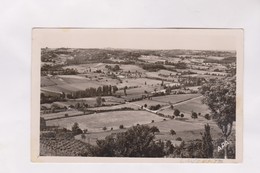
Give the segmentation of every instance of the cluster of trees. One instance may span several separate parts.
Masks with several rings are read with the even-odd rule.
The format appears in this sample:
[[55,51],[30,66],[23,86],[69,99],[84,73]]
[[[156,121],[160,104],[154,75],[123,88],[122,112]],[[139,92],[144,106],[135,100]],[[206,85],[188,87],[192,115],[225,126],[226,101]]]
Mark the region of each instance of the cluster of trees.
[[183,62],[177,62],[179,63],[175,63],[174,66],[178,69],[186,69],[187,68],[187,64]]
[[186,69],[187,68],[187,64],[183,62],[179,62],[175,63],[173,62],[165,61],[165,65],[170,65],[174,66],[178,69]]
[[159,70],[166,69],[166,67],[164,65],[160,64],[142,64],[142,68],[145,70],[152,72],[155,72]]
[[120,70],[120,69],[119,65],[116,65],[112,67],[113,66],[107,65],[105,67],[110,70],[112,71],[116,71]]
[[185,71],[181,72],[181,75],[188,75],[197,74],[197,73],[189,70],[187,71]]
[[221,60],[213,59],[206,59],[202,62],[207,63],[213,63],[222,64],[226,64],[235,63],[236,61],[236,57],[227,57]]
[[80,73],[76,70],[78,69],[67,68],[62,71],[62,75],[76,75]]
[[204,78],[200,77],[192,77],[190,76],[185,78],[179,79],[179,82],[183,84],[185,86],[199,86],[203,84],[205,80]]
[[84,91],[77,91],[73,94],[67,94],[67,97],[70,99],[81,98],[88,97],[103,96],[107,96],[115,94],[118,90],[118,87],[116,86],[107,85],[103,85],[102,87],[100,86],[97,88],[92,87],[88,88]]
[[125,132],[114,134],[112,134],[108,136],[103,140],[97,140],[97,146],[93,146],[91,150],[91,154],[94,156],[111,157],[162,157],[165,155],[164,150],[164,143],[161,141],[157,142],[154,140],[155,136],[154,134],[154,130],[157,130],[145,125],[137,125],[129,129]]
[[[97,145],[91,147],[90,152],[92,156],[109,157],[162,157],[166,156],[169,157],[192,158],[212,158],[214,149],[210,132],[210,126],[207,124],[204,132],[201,139],[195,140],[187,144],[179,137],[175,139],[183,142],[178,146],[173,146],[172,142],[168,140],[164,142],[159,140],[155,141],[155,133],[160,132],[158,128],[154,126],[150,127],[146,125],[136,125],[129,129],[125,132],[114,134],[109,135],[103,140],[97,140]],[[175,131],[171,129],[170,134],[172,135],[176,135]]]
[[178,109],[174,109],[173,115],[177,117],[181,117],[182,119],[184,116],[185,115],[178,110]]
[[211,118],[209,114],[205,114],[204,118],[205,116],[205,119],[210,120]]
[[41,61],[44,62],[55,62],[55,60],[54,60],[57,56],[57,54],[53,51],[49,51],[48,49],[44,49],[44,47],[41,51]]
[[51,103],[59,101],[65,101],[65,98],[63,94],[51,95],[53,96],[49,95],[45,95],[44,93],[41,93],[40,98],[40,103],[42,104],[47,103]]
[[61,65],[54,65],[44,64],[41,68],[41,76],[45,76],[49,74],[52,75],[74,75],[79,74],[77,70],[72,68],[69,68],[63,69]]
[[191,118],[196,119],[198,118],[198,114],[196,112],[192,111],[191,114]]
[[159,104],[155,105],[152,105],[148,108],[151,110],[157,110],[161,108],[161,105]]

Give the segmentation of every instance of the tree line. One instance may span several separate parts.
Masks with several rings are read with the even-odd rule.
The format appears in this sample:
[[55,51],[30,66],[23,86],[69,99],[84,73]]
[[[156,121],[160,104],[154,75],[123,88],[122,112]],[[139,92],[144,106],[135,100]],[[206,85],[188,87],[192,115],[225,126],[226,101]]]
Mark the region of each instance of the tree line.
[[87,97],[104,96],[109,96],[114,94],[118,91],[118,87],[116,86],[106,85],[102,85],[104,86],[100,86],[97,88],[92,87],[88,88],[84,89],[86,90],[80,91],[76,91],[76,92],[71,94],[67,94],[67,96],[69,99],[82,98]]
[[66,95],[68,99],[74,99],[88,97],[105,96],[110,96],[114,94],[118,91],[118,87],[116,86],[106,85],[102,85],[104,86],[100,86],[97,88],[91,87],[84,90],[79,91],[75,91],[74,93],[65,94],[63,91],[62,94],[53,96],[49,95],[45,95],[44,93],[41,93],[41,104],[46,103],[52,103],[56,101],[66,101]]

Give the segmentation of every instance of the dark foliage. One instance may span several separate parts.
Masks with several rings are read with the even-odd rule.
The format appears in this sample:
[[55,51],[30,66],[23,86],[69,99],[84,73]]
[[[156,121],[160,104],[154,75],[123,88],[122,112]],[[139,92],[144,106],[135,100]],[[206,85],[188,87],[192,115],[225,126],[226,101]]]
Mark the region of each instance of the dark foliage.
[[103,140],[97,140],[97,146],[92,148],[91,152],[93,156],[114,157],[162,157],[165,155],[164,150],[164,143],[160,141],[156,142],[154,140],[154,135],[152,132],[150,127],[145,125],[138,125],[140,126],[135,126],[131,128],[125,132],[116,134],[113,134],[108,136]]
[[174,110],[174,114],[176,117],[180,116],[180,111],[177,109]]
[[153,105],[148,108],[151,110],[157,110],[161,108],[161,105],[159,104],[155,105],[156,106]]
[[78,123],[74,123],[72,127],[72,134],[75,135],[82,134],[83,132],[79,127]]

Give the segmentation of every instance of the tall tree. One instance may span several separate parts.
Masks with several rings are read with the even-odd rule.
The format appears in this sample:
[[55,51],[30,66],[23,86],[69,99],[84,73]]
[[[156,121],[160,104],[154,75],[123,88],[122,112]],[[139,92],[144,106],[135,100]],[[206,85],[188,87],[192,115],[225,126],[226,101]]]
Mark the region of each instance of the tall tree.
[[73,135],[76,135],[84,133],[83,132],[80,128],[78,123],[76,122],[75,122],[72,127],[72,131]]
[[102,95],[102,87],[100,85],[97,90],[97,95],[100,96]]
[[96,99],[97,106],[101,106],[102,104],[102,99],[99,95]]
[[127,86],[124,87],[124,91],[125,97],[127,95],[126,90],[127,90]]
[[112,95],[112,86],[110,84],[108,87],[108,95]]
[[96,96],[97,93],[95,88],[91,87],[89,91],[90,92],[90,96]]
[[116,86],[111,87],[113,88],[113,94],[114,94],[118,91],[118,87]]
[[[232,130],[233,123],[236,119],[236,85],[235,76],[227,78],[224,80],[219,80],[211,81],[211,83],[204,84],[201,89],[201,93],[205,96],[204,103],[207,104],[211,111],[212,117],[217,123],[223,134],[225,138],[225,140],[228,140],[228,136],[231,134]],[[228,149],[226,146],[225,151],[225,158],[227,158],[227,153]]]
[[202,152],[204,156],[204,158],[213,158],[213,147],[212,138],[210,132],[210,127],[207,123],[205,126],[205,131],[203,135],[202,136]]
[[103,85],[103,94],[104,96],[108,95],[108,86],[107,85]]

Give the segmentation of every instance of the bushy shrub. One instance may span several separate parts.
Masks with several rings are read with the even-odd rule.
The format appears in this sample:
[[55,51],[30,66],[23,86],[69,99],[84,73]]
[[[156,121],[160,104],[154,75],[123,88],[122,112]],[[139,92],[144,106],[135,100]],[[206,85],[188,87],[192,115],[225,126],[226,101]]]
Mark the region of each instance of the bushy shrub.
[[158,104],[154,106],[152,104],[152,107],[151,105],[149,109],[152,110],[157,110],[161,108],[161,106],[162,105]]
[[171,136],[172,135],[176,135],[176,133],[172,128],[170,131]]
[[209,114],[205,114],[204,118],[205,116],[205,119],[210,120],[211,118]]
[[198,116],[197,113],[192,111],[191,118],[195,119],[199,117]]
[[74,123],[72,127],[72,131],[73,135],[83,134],[82,133],[84,132],[79,128],[79,124],[77,123],[78,122]]
[[177,137],[176,140],[177,141],[182,141],[182,138],[181,137]]
[[174,114],[176,117],[180,116],[180,111],[177,109],[174,110]]

